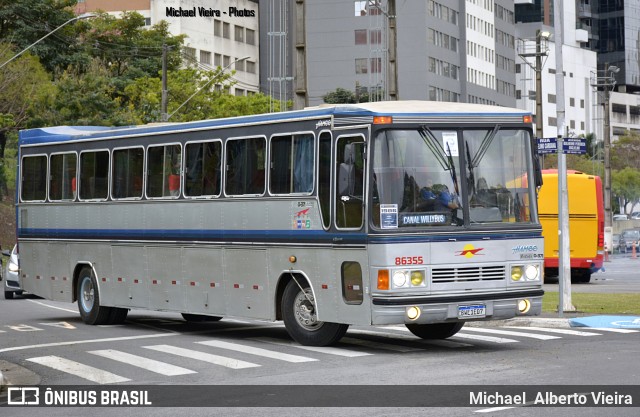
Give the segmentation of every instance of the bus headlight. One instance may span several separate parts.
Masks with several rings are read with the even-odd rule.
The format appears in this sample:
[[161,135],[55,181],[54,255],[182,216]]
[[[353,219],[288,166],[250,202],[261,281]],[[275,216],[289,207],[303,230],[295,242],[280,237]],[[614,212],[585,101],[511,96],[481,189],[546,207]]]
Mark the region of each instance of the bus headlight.
[[530,264],[531,265],[526,265],[524,269],[524,275],[526,279],[527,280],[531,281],[539,279],[540,275],[540,273],[539,266]]
[[411,271],[411,285],[415,287],[424,285],[424,275],[423,271],[417,270],[413,270],[415,271]]
[[522,266],[512,266],[511,269],[511,277],[512,281],[520,281],[523,275],[523,270]]
[[397,270],[393,272],[393,285],[395,288],[399,288],[407,286],[409,281],[408,275],[408,271],[401,270]]

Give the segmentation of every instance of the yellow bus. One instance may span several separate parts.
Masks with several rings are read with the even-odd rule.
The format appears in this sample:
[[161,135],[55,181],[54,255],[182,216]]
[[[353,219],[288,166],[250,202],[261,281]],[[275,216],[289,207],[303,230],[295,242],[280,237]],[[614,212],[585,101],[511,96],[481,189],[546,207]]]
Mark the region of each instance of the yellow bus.
[[[579,171],[569,170],[567,176],[569,219],[571,281],[589,283],[592,274],[602,268],[604,255],[604,214],[602,188],[600,177],[583,173]],[[544,245],[544,260],[545,276],[558,276],[559,235],[558,214],[558,170],[542,170],[543,184],[538,195],[538,205],[540,221],[543,229]]]

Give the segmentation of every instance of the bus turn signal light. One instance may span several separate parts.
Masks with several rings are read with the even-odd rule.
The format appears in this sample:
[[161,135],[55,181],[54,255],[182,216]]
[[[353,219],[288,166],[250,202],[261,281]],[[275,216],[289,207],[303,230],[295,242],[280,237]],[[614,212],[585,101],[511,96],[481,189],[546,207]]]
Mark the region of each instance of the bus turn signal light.
[[374,116],[373,119],[373,124],[391,124],[392,122],[393,121],[391,116]]
[[523,117],[523,122],[526,123],[533,123],[533,117],[530,115],[526,115],[524,116]]
[[380,290],[389,290],[390,286],[389,275],[389,270],[378,270],[377,288]]

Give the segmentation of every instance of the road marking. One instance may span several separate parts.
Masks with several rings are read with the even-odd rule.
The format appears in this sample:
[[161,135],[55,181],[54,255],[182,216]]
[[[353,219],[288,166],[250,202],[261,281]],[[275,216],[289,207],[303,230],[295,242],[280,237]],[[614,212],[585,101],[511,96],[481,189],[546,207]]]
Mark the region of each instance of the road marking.
[[70,323],[62,321],[64,322],[52,323],[40,323],[38,324],[48,326],[66,329],[73,330],[77,328]]
[[517,407],[508,407],[504,406],[506,407],[496,407],[478,410],[476,410],[473,412],[480,413],[489,413],[494,412],[507,410],[512,409]]
[[291,342],[285,341],[278,339],[269,338],[265,337],[261,337],[257,338],[253,338],[251,339],[282,346],[288,346],[300,349],[321,353],[332,355],[347,357],[353,357],[368,356],[372,354],[363,352],[346,349],[342,348],[332,347],[324,347],[306,346],[300,345],[295,342]]
[[627,329],[619,328],[590,328],[588,329],[599,331],[611,332],[620,333],[636,333],[640,331],[638,330]]
[[517,343],[520,341],[512,339],[495,337],[489,336],[469,334],[459,332],[455,335],[451,337],[457,338],[473,340],[477,340],[489,342],[502,344],[509,343]]
[[46,347],[53,347],[74,345],[78,345],[88,343],[100,343],[116,341],[122,341],[151,338],[173,336],[180,335],[176,333],[159,333],[161,334],[156,334],[136,336],[120,337],[74,341],[50,343],[12,347],[8,348],[0,349],[0,353],[11,351],[34,349]]
[[256,367],[260,367],[261,365],[230,358],[193,350],[167,345],[156,345],[154,346],[144,346],[144,348],[188,358],[198,360],[233,369],[242,369]]
[[180,367],[166,363],[116,350],[108,349],[105,350],[89,351],[89,353],[138,367],[149,371],[167,376],[173,376],[197,373],[196,371]]
[[411,352],[424,351],[424,349],[419,348],[415,347],[411,347],[386,343],[377,342],[369,340],[364,339],[360,339],[348,337],[344,337],[339,341],[342,343],[351,344],[370,348],[393,351],[403,353]]
[[465,327],[465,332],[471,331],[472,332],[488,333],[493,334],[514,336],[532,338],[542,340],[547,340],[557,339],[561,338],[557,336],[543,335],[523,332],[519,332],[504,330],[484,328],[474,327]]
[[460,348],[473,347],[472,344],[457,342],[452,341],[448,339],[434,340],[421,339],[414,335],[403,334],[384,332],[365,330],[357,329],[359,330],[353,330],[349,329],[349,334],[358,334],[373,335],[388,338],[406,340],[414,343],[432,345],[440,347],[453,348]]
[[96,383],[103,384],[117,383],[130,381],[130,379],[116,375],[112,373],[67,359],[55,356],[45,356],[43,357],[29,358],[26,360],[45,366],[67,373],[71,374]]
[[528,329],[538,331],[546,331],[544,332],[563,334],[581,336],[600,336],[603,334],[590,332],[573,330],[560,328],[544,328],[532,326],[507,326],[505,327],[510,328],[527,330]]
[[284,361],[296,363],[317,361],[317,359],[283,353],[255,347],[234,343],[213,340],[209,341],[196,342],[196,343],[219,348],[231,350],[236,352],[240,352]]
[[79,314],[79,312],[78,310],[74,310],[58,307],[50,305],[37,301],[29,299],[27,299],[27,301],[46,307],[63,311],[68,312]]

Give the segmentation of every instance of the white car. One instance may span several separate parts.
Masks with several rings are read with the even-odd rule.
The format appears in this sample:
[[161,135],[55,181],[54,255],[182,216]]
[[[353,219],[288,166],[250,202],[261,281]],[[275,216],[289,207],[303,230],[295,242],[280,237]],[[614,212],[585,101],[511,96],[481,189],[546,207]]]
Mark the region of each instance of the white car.
[[17,250],[17,245],[14,246],[11,252],[7,251],[3,251],[2,254],[8,257],[4,271],[4,295],[5,299],[13,299],[14,294],[21,295],[23,292],[20,281],[19,270],[19,260]]
[[613,221],[629,220],[627,219],[629,219],[627,215],[625,214],[614,214],[613,217]]

